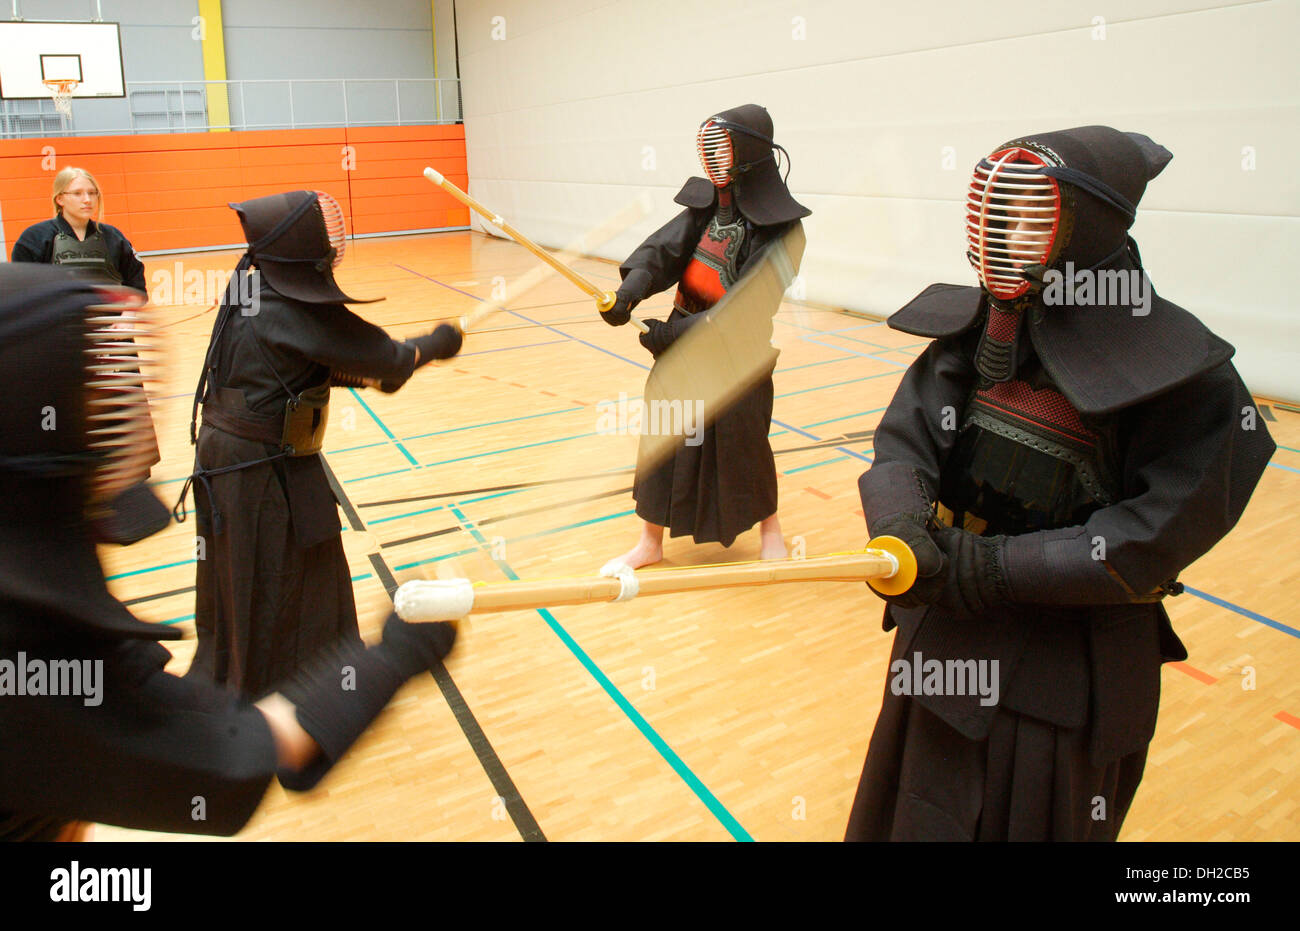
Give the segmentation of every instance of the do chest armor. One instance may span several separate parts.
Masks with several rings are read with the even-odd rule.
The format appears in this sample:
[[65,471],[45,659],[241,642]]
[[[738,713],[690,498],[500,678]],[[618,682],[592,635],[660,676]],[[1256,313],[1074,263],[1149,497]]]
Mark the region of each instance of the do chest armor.
[[745,220],[735,208],[731,192],[723,188],[719,193],[718,208],[704,231],[680,283],[674,299],[674,307],[683,313],[692,314],[707,310],[717,303],[738,280],[742,249],[748,232]]
[[976,362],[980,377],[966,405],[959,437],[941,478],[940,502],[950,513],[954,524],[976,532],[1017,534],[1082,524],[1092,512],[1115,502],[1120,496],[1116,450],[1116,426],[1114,417],[1084,419],[1056,387],[1033,356],[1017,365],[1020,316],[991,307]]
[[97,229],[83,240],[63,232],[57,233],[54,242],[52,264],[68,267],[85,276],[120,283],[122,279],[121,274],[113,262],[109,252],[108,245],[101,231]]

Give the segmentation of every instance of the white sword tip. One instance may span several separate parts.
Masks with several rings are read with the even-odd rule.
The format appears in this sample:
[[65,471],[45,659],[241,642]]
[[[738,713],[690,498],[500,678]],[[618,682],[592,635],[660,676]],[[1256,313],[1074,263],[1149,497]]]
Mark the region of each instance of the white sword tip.
[[426,178],[435,184],[441,185],[445,179],[443,175],[431,167],[426,167],[423,173]]
[[401,585],[394,594],[394,609],[401,618],[409,622],[420,622],[457,620],[469,614],[473,607],[474,593],[470,580],[457,578],[441,580],[412,580]]

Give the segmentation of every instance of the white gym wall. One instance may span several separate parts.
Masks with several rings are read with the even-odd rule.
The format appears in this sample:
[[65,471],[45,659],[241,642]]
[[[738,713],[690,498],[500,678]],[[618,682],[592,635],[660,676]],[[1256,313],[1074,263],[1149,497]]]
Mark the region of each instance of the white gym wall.
[[766,105],[794,165],[789,180],[794,196],[812,209],[803,269],[807,300],[884,316],[934,281],[976,283],[964,256],[961,201],[972,164],[996,145],[1018,135],[1097,123],[1146,133],[1175,153],[1173,162],[1148,188],[1133,232],[1158,292],[1191,310],[1239,349],[1235,361],[1253,392],[1300,401],[1300,322],[1293,310],[1293,269],[1300,253],[1300,105],[1300,2],[1289,0],[998,3],[948,0],[885,4],[835,0],[771,0],[760,2],[661,0],[457,0],[458,40],[472,193],[544,245],[562,246],[648,190],[655,206],[651,216],[598,251],[619,261],[678,209],[671,199],[687,176],[701,173],[693,149],[697,124],[714,112],[748,102]]

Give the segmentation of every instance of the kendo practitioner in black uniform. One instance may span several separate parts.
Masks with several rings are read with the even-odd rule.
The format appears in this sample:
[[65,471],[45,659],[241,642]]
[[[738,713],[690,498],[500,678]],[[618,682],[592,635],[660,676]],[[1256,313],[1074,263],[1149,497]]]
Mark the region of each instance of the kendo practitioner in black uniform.
[[[181,636],[173,627],[140,622],[108,592],[95,549],[94,525],[85,516],[147,468],[148,410],[139,372],[110,345],[121,338],[102,325],[105,315],[132,306],[133,292],[77,279],[36,265],[0,265],[0,457],[0,724],[0,839],[51,840],[74,821],[102,822],[143,830],[230,835],[248,821],[274,774],[290,790],[314,787],[408,678],[430,667],[449,652],[456,632],[449,624],[407,624],[391,615],[379,646],[341,642],[256,706],[212,683],[163,672],[170,655],[159,642]],[[55,689],[55,664],[101,664],[102,675],[61,676]],[[109,431],[89,418],[108,407],[116,411]],[[355,691],[338,688],[344,666],[355,670]],[[116,378],[128,387],[105,391],[103,383]],[[117,353],[117,364],[111,377],[103,367]],[[46,429],[52,410],[57,428]]]
[[[337,508],[319,453],[326,429],[330,383],[360,386],[366,379],[395,392],[420,365],[454,356],[462,344],[459,330],[446,324],[410,341],[395,340],[342,305],[361,302],[341,292],[331,272],[345,249],[343,214],[332,196],[298,190],[234,204],[249,244],[220,306],[195,399],[195,412],[202,404],[202,427],[190,436],[197,444],[193,481],[198,536],[207,543],[205,558],[197,559],[196,586],[197,652],[188,675],[205,676],[254,698],[295,672],[304,661],[334,640],[359,638],[350,572],[342,545]],[[186,491],[176,507],[181,520]]]
[[[12,261],[59,265],[89,279],[110,283],[120,283],[144,293],[147,289],[143,265],[137,257],[131,244],[117,228],[97,220],[102,214],[102,195],[96,180],[85,169],[69,166],[58,171],[54,180],[54,218],[34,225],[23,231],[12,249]],[[155,533],[171,522],[168,510],[143,481],[125,490],[113,501],[105,502],[94,519],[103,524],[99,534],[104,541],[126,545]],[[155,437],[151,466],[160,460]]]
[[[887,599],[884,629],[897,628],[886,689],[845,835],[850,840],[1115,840],[1134,796],[1156,724],[1162,663],[1187,658],[1161,601],[1182,591],[1175,577],[1234,527],[1275,447],[1230,359],[1233,349],[1188,312],[1153,293],[1128,230],[1146,185],[1173,156],[1146,136],[1092,126],[1030,136],[1006,144],[978,163],[967,197],[968,254],[983,287],[933,284],[888,320],[893,329],[935,339],[908,370],[875,434],[875,461],[858,482],[869,533],[898,535],[915,550],[920,576],[910,592]],[[998,690],[979,694],[968,683],[918,689],[914,664],[983,662]]]
[[[639,337],[642,344],[657,359],[735,285],[791,227],[812,212],[793,199],[777,167],[774,150],[786,151],[774,141],[772,119],[764,107],[750,104],[716,114],[701,124],[696,145],[707,178],[690,178],[674,199],[686,209],[641,244],[620,267],[622,280],[614,306],[601,314],[613,326],[625,324],[639,301],[676,284],[674,307],[667,320],[645,320],[650,330]],[[777,514],[778,493],[775,462],[768,438],[772,414],[774,388],[770,373],[705,429],[698,445],[682,445],[673,458],[653,469],[638,463],[634,487],[637,514],[645,521],[638,545],[615,561],[635,569],[661,560],[664,527],[673,537],[690,534],[697,543],[716,542],[729,547],[738,535],[760,521],[762,558],[784,558],[787,554]]]

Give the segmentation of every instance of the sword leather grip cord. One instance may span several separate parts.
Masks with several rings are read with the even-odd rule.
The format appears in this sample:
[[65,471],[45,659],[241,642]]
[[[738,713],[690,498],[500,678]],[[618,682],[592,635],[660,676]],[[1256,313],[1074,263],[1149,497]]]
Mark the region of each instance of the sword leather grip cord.
[[[431,167],[425,167],[423,174],[427,179],[502,230],[514,240],[565,277],[580,289],[597,300],[598,309],[603,311],[611,308],[616,300],[614,292],[600,289],[572,269],[560,262],[517,230],[500,216],[492,211],[450,182],[439,172]],[[648,332],[648,328],[642,320],[632,315],[630,322],[642,333]]]

